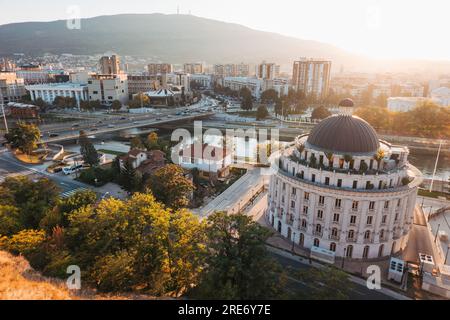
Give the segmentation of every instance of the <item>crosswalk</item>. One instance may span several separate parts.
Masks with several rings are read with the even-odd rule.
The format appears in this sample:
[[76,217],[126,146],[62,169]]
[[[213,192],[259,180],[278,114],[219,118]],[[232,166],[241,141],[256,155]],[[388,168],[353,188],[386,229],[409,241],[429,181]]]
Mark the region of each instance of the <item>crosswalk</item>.
[[81,187],[83,188],[79,188],[64,192],[65,193],[61,193],[61,197],[65,199],[70,197],[77,193],[78,192],[88,191],[90,189],[85,188]]

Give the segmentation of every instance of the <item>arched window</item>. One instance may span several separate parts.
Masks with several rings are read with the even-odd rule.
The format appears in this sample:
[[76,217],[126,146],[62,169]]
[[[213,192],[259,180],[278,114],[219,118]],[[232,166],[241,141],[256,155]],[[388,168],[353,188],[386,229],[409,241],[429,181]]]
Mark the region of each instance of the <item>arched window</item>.
[[367,230],[364,235],[364,238],[365,240],[369,240],[371,236],[371,231],[369,230]]
[[335,252],[336,252],[336,243],[331,243],[330,246],[330,251]]
[[382,245],[384,244],[380,245],[378,253],[378,257],[380,258],[383,257],[384,253],[384,245]]
[[299,245],[303,247],[304,245],[304,234],[302,233],[300,233],[299,240]]
[[332,231],[332,233],[331,233],[333,237],[337,237],[338,235],[338,229],[337,228],[333,228]]
[[322,229],[322,226],[319,224],[317,224],[316,227],[316,231],[317,233],[321,233]]
[[369,252],[370,248],[371,247],[367,246],[365,248],[364,246],[363,255],[363,259],[367,259],[369,255]]
[[346,257],[348,258],[352,258],[353,254],[353,246],[351,245],[350,244],[347,248],[346,253]]
[[355,236],[354,231],[355,230],[349,230],[348,233],[348,239],[353,240],[354,238],[354,234]]
[[381,229],[380,232],[380,239],[383,240],[384,239],[385,233],[384,229]]
[[302,221],[302,228],[306,229],[307,227],[307,221],[308,220],[304,219]]
[[314,245],[315,247],[319,247],[320,245],[320,240],[316,238],[315,240],[314,238]]
[[278,223],[278,229],[277,229],[280,234],[282,231],[282,224],[280,220]]
[[292,238],[292,231],[290,227],[288,227],[288,229],[287,238],[292,241],[291,236]]

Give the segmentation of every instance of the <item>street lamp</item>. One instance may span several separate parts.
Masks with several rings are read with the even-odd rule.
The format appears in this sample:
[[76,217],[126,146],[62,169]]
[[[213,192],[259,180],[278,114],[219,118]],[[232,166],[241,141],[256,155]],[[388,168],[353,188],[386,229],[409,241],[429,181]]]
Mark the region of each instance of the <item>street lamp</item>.
[[444,266],[447,262],[448,256],[450,249],[450,244],[449,242],[447,249],[446,257],[445,259]]
[[344,248],[344,254],[342,258],[342,264],[341,268],[344,269],[344,265],[346,254],[347,248]]

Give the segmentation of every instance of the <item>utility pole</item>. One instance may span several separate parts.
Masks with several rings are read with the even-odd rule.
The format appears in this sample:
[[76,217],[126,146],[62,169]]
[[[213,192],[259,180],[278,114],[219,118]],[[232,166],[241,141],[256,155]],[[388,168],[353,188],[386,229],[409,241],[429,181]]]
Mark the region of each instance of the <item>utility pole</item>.
[[6,133],[9,133],[8,125],[7,122],[6,115],[4,107],[4,99],[3,94],[0,89],[0,103],[3,115],[4,122]]

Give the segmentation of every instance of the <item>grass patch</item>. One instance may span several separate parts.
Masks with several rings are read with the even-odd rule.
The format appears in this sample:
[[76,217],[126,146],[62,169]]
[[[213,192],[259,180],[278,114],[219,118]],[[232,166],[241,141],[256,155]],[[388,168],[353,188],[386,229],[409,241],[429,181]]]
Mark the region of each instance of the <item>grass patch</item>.
[[445,193],[436,191],[430,192],[426,190],[422,189],[419,189],[418,193],[420,196],[433,198],[438,199],[439,197],[443,197],[447,199],[448,200],[450,200],[450,195]]
[[99,149],[98,152],[100,152],[106,154],[117,156],[121,156],[127,154],[125,153],[112,150],[103,149]]

